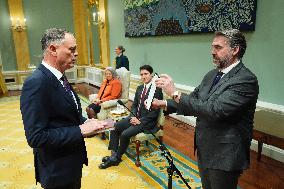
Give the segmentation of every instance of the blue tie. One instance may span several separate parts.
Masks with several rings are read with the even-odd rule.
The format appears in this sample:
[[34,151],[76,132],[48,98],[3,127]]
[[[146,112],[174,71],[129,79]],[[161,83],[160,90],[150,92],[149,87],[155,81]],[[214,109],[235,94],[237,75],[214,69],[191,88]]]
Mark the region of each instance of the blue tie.
[[210,92],[213,87],[218,83],[224,73],[220,71],[218,71],[217,75],[215,77],[211,87],[209,91]]
[[212,87],[216,85],[219,81],[224,73],[220,71],[219,71],[216,76],[213,82]]

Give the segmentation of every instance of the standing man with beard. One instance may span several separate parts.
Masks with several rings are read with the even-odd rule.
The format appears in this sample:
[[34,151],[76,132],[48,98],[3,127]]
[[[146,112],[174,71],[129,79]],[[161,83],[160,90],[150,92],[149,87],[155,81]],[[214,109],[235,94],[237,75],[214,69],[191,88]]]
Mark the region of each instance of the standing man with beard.
[[244,170],[249,167],[250,159],[250,146],[252,138],[253,121],[259,90],[257,78],[249,69],[244,66],[242,59],[246,49],[246,41],[244,35],[236,29],[221,31],[216,32],[212,44],[212,50],[213,62],[217,68],[210,71],[205,75],[200,85],[189,95],[181,93],[175,89],[173,80],[167,75],[161,75],[160,79],[156,80],[157,87],[161,87],[165,93],[172,96],[173,100],[162,101],[160,100],[153,100],[153,107],[165,108],[170,113],[176,112],[183,115],[197,117],[196,123],[194,153],[197,149],[198,163],[203,189],[220,189],[220,188],[233,189],[237,188],[238,179]]
[[63,29],[53,28],[46,30],[41,40],[43,54],[43,58],[41,64],[25,82],[23,87],[20,101],[22,117],[26,136],[29,146],[33,148],[36,182],[40,182],[43,189],[77,189],[81,188],[82,166],[88,163],[84,138],[95,134],[97,130],[104,127],[107,123],[94,120],[86,120],[82,115],[80,100],[70,84],[68,82],[64,74],[66,70],[73,67],[78,56],[76,40],[72,34]]

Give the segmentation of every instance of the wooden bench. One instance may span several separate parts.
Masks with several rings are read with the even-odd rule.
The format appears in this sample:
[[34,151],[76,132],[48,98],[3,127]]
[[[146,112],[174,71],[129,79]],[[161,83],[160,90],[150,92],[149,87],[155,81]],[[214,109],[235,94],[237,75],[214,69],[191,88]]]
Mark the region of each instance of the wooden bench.
[[274,146],[279,148],[284,149],[284,114],[266,111],[264,110],[260,110],[255,112],[254,123],[253,135],[253,139],[254,139],[258,141],[258,151],[257,160],[260,161],[261,159],[261,155],[262,151],[263,143]]

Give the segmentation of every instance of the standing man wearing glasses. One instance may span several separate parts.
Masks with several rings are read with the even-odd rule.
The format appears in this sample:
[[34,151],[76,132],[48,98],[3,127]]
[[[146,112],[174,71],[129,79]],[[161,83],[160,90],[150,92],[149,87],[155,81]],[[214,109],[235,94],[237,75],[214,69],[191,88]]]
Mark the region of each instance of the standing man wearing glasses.
[[76,47],[76,40],[72,34],[63,29],[52,28],[47,30],[42,37],[41,42],[43,53],[43,58],[41,64],[25,82],[21,94],[20,104],[25,133],[29,146],[33,148],[36,182],[40,182],[42,187],[46,189],[79,189],[81,185],[82,169],[83,165],[88,163],[84,137],[91,136],[99,129],[103,128],[105,123],[92,120],[86,121],[86,118],[82,117],[82,112],[80,100],[63,73],[74,66],[78,53]]
[[189,95],[178,92],[175,87],[172,79],[167,75],[161,75],[160,79],[156,80],[157,87],[161,87],[165,93],[172,96],[174,100],[161,101],[156,99],[153,103],[153,106],[166,108],[169,113],[176,112],[183,115],[197,117],[195,132],[195,140],[194,151],[197,149],[198,163],[203,189],[220,189],[220,188],[233,189],[237,188],[238,179],[242,172],[249,167],[250,161],[250,146],[252,138],[252,134],[254,114],[259,91],[258,82],[256,76],[243,64],[242,59],[246,49],[246,41],[244,35],[236,29],[221,31],[216,32],[212,44],[212,50],[213,64],[217,67],[205,75],[200,85]]

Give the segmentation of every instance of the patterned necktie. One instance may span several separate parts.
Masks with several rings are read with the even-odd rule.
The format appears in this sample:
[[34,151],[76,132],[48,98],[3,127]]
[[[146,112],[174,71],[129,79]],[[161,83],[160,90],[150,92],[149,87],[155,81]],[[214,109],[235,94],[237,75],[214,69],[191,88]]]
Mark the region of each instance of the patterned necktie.
[[218,71],[217,75],[215,77],[211,87],[209,91],[210,92],[214,86],[218,83],[224,73],[220,71]]
[[140,115],[141,107],[144,102],[147,89],[146,88],[146,84],[143,89],[143,90],[139,103],[138,107],[137,116],[138,118]]
[[216,76],[213,82],[212,87],[216,85],[219,81],[224,73],[220,71],[219,71]]
[[72,98],[73,98],[72,91],[71,92],[71,87],[65,75],[64,75],[59,79],[63,81],[63,85],[65,89]]

